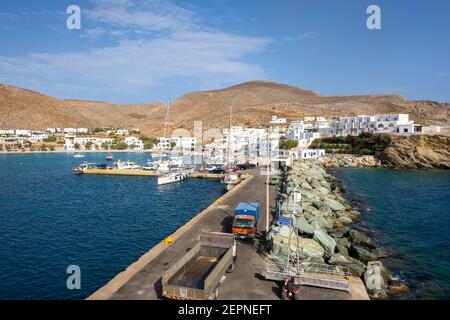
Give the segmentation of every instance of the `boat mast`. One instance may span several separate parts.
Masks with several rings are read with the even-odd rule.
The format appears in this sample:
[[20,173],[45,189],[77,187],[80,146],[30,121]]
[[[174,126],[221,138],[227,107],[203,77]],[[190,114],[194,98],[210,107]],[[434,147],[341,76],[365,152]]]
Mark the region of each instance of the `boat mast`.
[[230,168],[230,151],[231,133],[231,123],[232,107],[230,104],[229,113],[229,127],[228,144],[227,158],[226,167],[226,174],[228,174],[229,176]]
[[[169,102],[167,107],[165,119],[163,135],[163,138],[165,138],[167,125],[169,113],[169,108],[170,110],[171,101],[169,97]],[[162,147],[160,150],[160,157],[159,161],[161,164],[162,160]]]

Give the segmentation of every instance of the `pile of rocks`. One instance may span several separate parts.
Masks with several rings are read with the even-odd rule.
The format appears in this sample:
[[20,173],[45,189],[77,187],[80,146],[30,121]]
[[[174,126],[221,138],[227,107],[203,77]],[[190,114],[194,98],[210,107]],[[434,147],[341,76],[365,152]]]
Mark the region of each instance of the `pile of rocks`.
[[382,162],[375,157],[371,155],[358,156],[356,155],[346,155],[338,154],[336,155],[327,155],[318,159],[319,162],[323,164],[325,168],[338,167],[382,167]]
[[[295,162],[289,169],[281,187],[281,215],[294,216],[294,222],[298,229],[298,235],[288,235],[293,229],[275,224],[271,231],[271,255],[279,259],[286,259],[290,250],[295,253],[298,245],[300,247],[301,257],[303,261],[326,263],[330,265],[347,267],[352,275],[360,277],[364,280],[370,296],[374,298],[381,298],[386,296],[391,277],[386,267],[378,260],[379,254],[370,239],[360,232],[351,228],[351,224],[360,214],[346,200],[341,194],[339,188],[334,186],[333,182],[334,178],[324,170],[323,165],[315,161],[308,160]],[[302,196],[293,197],[294,193],[298,193]]]

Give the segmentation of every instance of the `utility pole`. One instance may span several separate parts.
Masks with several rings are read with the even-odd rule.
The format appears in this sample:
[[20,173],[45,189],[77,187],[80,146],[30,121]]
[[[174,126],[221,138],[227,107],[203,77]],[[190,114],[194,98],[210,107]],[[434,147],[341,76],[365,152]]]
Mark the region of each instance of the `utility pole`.
[[270,165],[271,160],[270,157],[270,131],[271,131],[269,126],[267,136],[267,161],[266,184],[266,236],[268,235],[269,231],[269,219],[270,215],[269,196],[269,185]]

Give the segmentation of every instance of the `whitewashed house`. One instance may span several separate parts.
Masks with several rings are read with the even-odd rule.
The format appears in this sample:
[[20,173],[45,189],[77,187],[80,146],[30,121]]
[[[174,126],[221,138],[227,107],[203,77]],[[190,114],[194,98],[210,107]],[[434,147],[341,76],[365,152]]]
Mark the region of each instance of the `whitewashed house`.
[[115,132],[117,135],[129,135],[129,131],[124,129],[120,129]]
[[75,134],[77,133],[77,129],[75,128],[64,128],[63,131],[65,134]]
[[294,158],[299,159],[313,159],[325,156],[325,150],[323,149],[301,149],[293,151],[294,157]]
[[17,136],[24,136],[31,137],[32,133],[32,130],[24,130],[18,129],[20,130],[15,129],[17,130],[14,130],[14,134]]
[[15,134],[15,130],[0,130],[0,135],[13,135]]
[[353,117],[340,117],[339,120],[331,122],[332,129],[333,127],[331,134],[338,135],[357,135],[366,132],[370,132],[376,134],[388,133],[401,134],[414,134],[414,121],[409,120],[409,114],[383,114],[381,115],[375,115],[371,116],[365,115],[360,115]]
[[134,149],[137,150],[143,150],[144,148],[144,144],[142,140],[136,137],[132,136],[125,138],[124,143],[130,146],[134,145]]
[[34,143],[41,142],[45,139],[47,139],[49,138],[49,134],[48,133],[38,132],[33,132],[29,140]]
[[197,138],[193,137],[173,137],[169,139],[171,143],[175,143],[175,147],[176,149],[180,149],[186,152],[194,151],[195,148],[197,144]]
[[287,123],[287,119],[285,118],[279,118],[276,116],[272,116],[270,123],[273,124],[285,124]]

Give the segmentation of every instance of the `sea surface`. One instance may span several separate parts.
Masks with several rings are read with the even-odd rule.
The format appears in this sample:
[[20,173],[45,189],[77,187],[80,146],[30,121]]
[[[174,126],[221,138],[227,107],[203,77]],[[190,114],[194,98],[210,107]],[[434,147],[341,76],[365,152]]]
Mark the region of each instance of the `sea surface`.
[[[86,158],[74,158],[72,154],[34,154],[0,155],[0,299],[84,299],[111,279],[155,245],[181,226],[223,194],[223,189],[220,181],[190,180],[175,184],[157,187],[155,177],[133,177],[78,175],[72,173],[72,166],[85,161],[99,163],[104,161],[106,153],[86,153]],[[67,269],[70,265],[78,265],[81,271],[81,290],[68,290],[66,283],[68,278]],[[151,156],[143,153],[114,153],[115,159],[131,160],[144,165]]]
[[450,299],[450,170],[430,170],[426,171],[358,168],[341,168],[334,170],[340,178],[346,190],[344,196],[351,200],[357,199],[359,203],[359,208],[363,213],[355,226],[368,233],[379,247],[385,248],[389,253],[389,257],[382,260],[397,277],[411,288],[409,293],[391,297],[401,299]]

